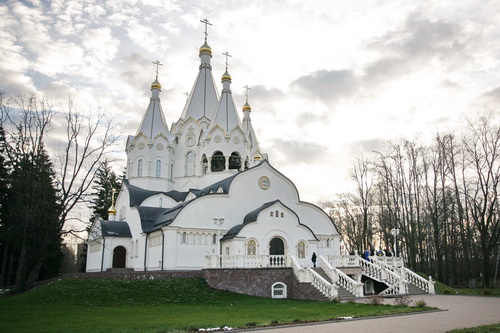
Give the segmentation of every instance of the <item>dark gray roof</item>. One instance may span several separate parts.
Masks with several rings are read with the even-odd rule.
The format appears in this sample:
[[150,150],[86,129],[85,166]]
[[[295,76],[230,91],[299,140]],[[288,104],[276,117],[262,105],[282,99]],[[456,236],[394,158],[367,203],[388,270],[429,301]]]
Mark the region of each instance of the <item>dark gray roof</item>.
[[151,207],[147,207],[141,206],[136,207],[139,213],[141,221],[141,226],[143,231],[147,233],[158,230],[163,226],[171,224],[180,211],[187,205],[187,203],[183,203],[172,208]]
[[317,240],[316,236],[312,230],[307,226],[301,223],[300,224],[300,219],[298,215],[291,209],[285,205],[278,199],[270,202],[265,203],[260,207],[246,214],[243,220],[243,223],[233,227],[223,236],[221,240],[231,239],[236,237],[243,228],[249,223],[256,222],[259,214],[265,209],[277,203],[281,204],[292,212],[297,218],[300,225],[308,229],[314,237],[316,241]]
[[101,231],[103,236],[112,237],[132,237],[128,223],[124,221],[100,221],[101,227]]
[[166,192],[162,191],[152,191],[140,188],[131,184],[128,179],[124,179],[124,183],[129,191],[130,201],[130,206],[138,206],[146,199],[151,196],[159,194],[163,194],[171,198],[177,202],[183,201],[188,193],[189,192],[181,192],[174,190]]

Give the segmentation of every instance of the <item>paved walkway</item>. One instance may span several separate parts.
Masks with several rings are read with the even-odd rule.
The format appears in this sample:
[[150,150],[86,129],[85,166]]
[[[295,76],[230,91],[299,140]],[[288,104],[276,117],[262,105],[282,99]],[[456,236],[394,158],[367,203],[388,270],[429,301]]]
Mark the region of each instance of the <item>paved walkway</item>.
[[[412,300],[424,300],[428,306],[436,307],[446,311],[441,311],[419,314],[404,315],[376,318],[313,324],[250,330],[244,332],[252,332],[256,331],[274,333],[306,333],[314,333],[349,332],[366,333],[387,333],[391,332],[406,333],[416,332],[421,333],[442,333],[453,329],[464,328],[500,323],[500,297],[486,297],[443,295],[417,295],[412,297]],[[385,304],[391,304],[391,299],[386,299]]]

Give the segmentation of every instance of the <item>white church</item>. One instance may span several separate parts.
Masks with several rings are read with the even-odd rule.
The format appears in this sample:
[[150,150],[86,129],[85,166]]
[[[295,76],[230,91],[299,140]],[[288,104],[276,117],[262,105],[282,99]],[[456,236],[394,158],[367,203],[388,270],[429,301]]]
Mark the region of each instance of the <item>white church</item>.
[[[200,64],[199,71],[188,99],[179,119],[169,127],[163,113],[160,100],[161,88],[157,73],[156,79],[151,85],[151,98],[136,134],[129,136],[126,143],[127,163],[126,177],[106,220],[98,219],[93,225],[89,234],[86,272],[103,272],[115,269],[126,269],[136,271],[181,271],[211,268],[293,267],[298,278],[315,284],[318,289],[324,289],[330,298],[338,296],[337,287],[348,289],[354,296],[361,296],[366,288],[362,282],[361,266],[369,264],[356,257],[340,256],[340,235],[328,215],[316,205],[301,201],[297,188],[292,181],[272,166],[270,157],[260,149],[251,120],[251,108],[247,99],[240,112],[233,99],[231,89],[231,76],[228,71],[226,53],[226,70],[221,77],[222,89],[219,95],[211,67],[212,49],[208,44],[205,30],[205,42],[199,49]],[[330,282],[312,271],[306,271],[313,265],[311,260],[313,253],[330,278]],[[384,282],[393,290],[389,293],[404,293],[405,282],[393,280]],[[359,267],[351,272],[343,272],[335,267]]]

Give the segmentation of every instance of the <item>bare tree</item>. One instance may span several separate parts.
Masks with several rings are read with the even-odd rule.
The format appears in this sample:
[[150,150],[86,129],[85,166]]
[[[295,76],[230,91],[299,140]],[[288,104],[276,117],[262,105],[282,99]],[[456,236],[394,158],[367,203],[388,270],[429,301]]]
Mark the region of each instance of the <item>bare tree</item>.
[[[54,111],[53,105],[44,98],[32,94],[17,97],[9,100],[1,96],[2,125],[9,137],[8,159],[12,161],[22,160],[23,156],[36,155],[38,151],[44,151],[51,123],[61,122],[65,128],[65,139],[61,140],[63,148],[52,162],[56,171],[56,186],[58,194],[58,219],[52,234],[36,233],[35,229],[27,230],[26,237],[43,237],[35,253],[30,254],[32,258],[37,258],[27,280],[21,280],[27,275],[22,272],[18,274],[17,283],[21,290],[30,288],[38,276],[42,263],[47,255],[49,245],[53,237],[60,237],[62,233],[80,231],[68,226],[68,222],[72,219],[71,214],[77,205],[82,203],[94,179],[96,170],[103,159],[117,139],[113,134],[113,126],[111,120],[105,116],[105,112],[99,112],[95,115],[85,116],[84,112],[78,111],[70,99],[66,110],[59,112]],[[23,253],[28,247],[23,248],[20,258],[28,258],[28,253]],[[5,237],[9,237],[9,230],[4,227]],[[22,259],[18,267],[22,266]],[[14,229],[15,220],[12,224]]]
[[468,128],[469,134],[463,141],[465,157],[469,169],[465,191],[465,198],[470,210],[470,215],[479,238],[482,260],[482,270],[485,286],[489,286],[494,250],[500,243],[500,215],[498,202],[499,198],[500,170],[500,127],[493,114],[489,113],[484,115],[475,123],[468,121]]

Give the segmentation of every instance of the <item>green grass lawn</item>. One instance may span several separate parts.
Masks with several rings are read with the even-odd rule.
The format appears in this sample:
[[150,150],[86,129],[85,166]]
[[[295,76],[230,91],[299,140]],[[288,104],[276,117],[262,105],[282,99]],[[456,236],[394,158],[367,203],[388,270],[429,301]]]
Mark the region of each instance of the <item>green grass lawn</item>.
[[431,309],[427,307],[417,308],[413,307],[348,303],[320,302],[284,299],[280,300],[241,295],[212,289],[201,279],[186,279],[131,281],[96,279],[63,279],[17,296],[0,297],[0,332],[183,332],[203,328],[228,326],[234,328],[329,320],[339,317],[362,317],[421,311]]
[[497,324],[489,325],[472,328],[461,329],[453,330],[446,333],[496,333],[500,332],[500,323]]

